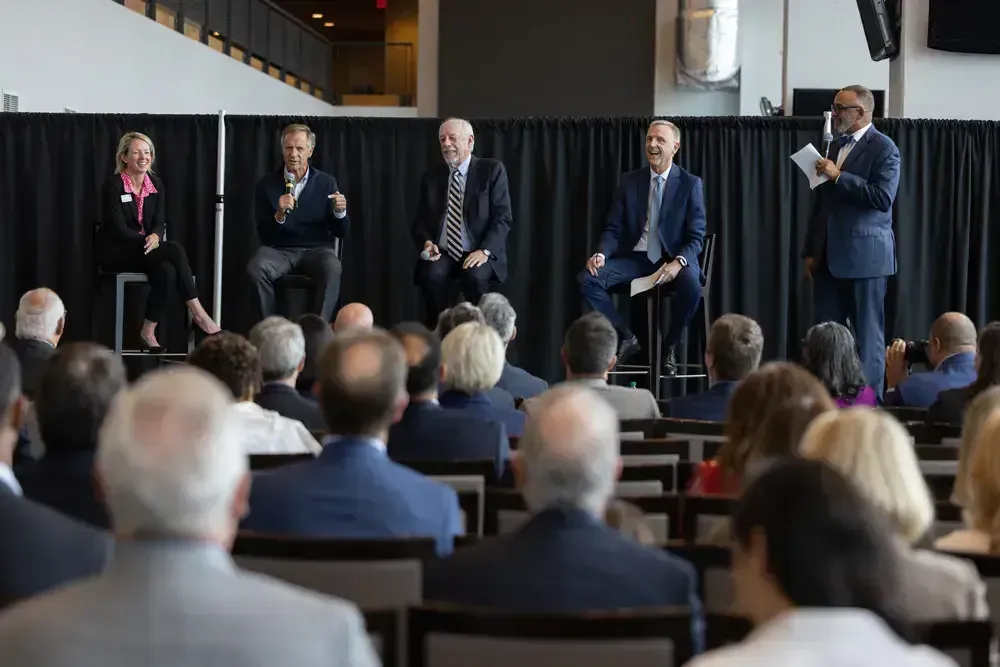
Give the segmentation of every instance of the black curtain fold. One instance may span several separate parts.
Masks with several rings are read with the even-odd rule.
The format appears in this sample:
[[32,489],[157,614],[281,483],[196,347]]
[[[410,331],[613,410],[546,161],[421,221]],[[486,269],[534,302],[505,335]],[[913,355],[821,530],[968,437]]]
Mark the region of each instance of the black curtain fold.
[[[20,293],[42,284],[58,291],[68,306],[67,339],[91,338],[91,313],[95,306],[91,234],[98,215],[98,185],[112,172],[117,141],[127,129],[149,133],[156,146],[156,170],[165,181],[170,238],[186,245],[206,306],[211,308],[217,127],[216,116],[2,114],[0,128],[0,317],[10,328]],[[353,228],[346,244],[343,300],[368,302],[380,322],[387,325],[419,316],[419,297],[410,280],[416,255],[408,236],[422,172],[439,161],[436,119],[228,117],[227,134],[222,323],[228,328],[247,330],[250,298],[244,267],[257,244],[252,217],[252,191],[258,177],[280,166],[279,134],[287,122],[307,122],[317,134],[314,166],[334,173],[347,200]],[[575,277],[595,247],[620,173],[644,165],[643,138],[649,118],[546,118],[474,120],[477,155],[501,158],[509,174],[514,223],[508,246],[512,274],[503,289],[518,312],[519,338],[511,347],[512,358],[532,371],[555,381],[561,377],[558,353],[564,329],[582,311]],[[765,330],[766,358],[794,357],[812,314],[800,257],[811,200],[807,184],[788,157],[808,142],[819,144],[820,119],[710,118],[673,118],[683,133],[677,163],[704,179],[709,232],[719,234],[710,313],[742,312],[758,319]],[[1000,314],[995,257],[1000,257],[1000,239],[989,231],[991,216],[1000,207],[998,123],[888,119],[876,124],[899,144],[903,165],[894,214],[899,272],[889,283],[886,319],[887,336],[923,337],[932,319],[945,310],[963,310],[980,325]]]

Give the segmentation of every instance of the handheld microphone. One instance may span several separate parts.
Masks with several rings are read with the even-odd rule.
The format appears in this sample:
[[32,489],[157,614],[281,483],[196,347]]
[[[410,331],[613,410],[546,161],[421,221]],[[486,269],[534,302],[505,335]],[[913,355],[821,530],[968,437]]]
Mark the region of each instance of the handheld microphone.
[[430,252],[426,249],[421,251],[420,256],[421,259],[426,261],[430,260]]
[[[295,186],[294,179],[290,178],[286,178],[285,185],[285,195],[292,195]],[[290,208],[285,210],[285,214],[286,216],[294,209]]]
[[833,142],[832,123],[832,111],[825,111],[824,114],[823,140],[824,150],[824,157],[828,159],[830,148]]

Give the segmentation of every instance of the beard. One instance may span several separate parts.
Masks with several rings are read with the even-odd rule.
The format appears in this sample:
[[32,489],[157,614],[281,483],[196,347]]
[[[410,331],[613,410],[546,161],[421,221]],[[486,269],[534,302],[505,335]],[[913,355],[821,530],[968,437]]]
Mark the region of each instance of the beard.
[[459,154],[457,149],[442,149],[442,155],[444,160],[449,166],[453,168],[458,165],[459,161]]

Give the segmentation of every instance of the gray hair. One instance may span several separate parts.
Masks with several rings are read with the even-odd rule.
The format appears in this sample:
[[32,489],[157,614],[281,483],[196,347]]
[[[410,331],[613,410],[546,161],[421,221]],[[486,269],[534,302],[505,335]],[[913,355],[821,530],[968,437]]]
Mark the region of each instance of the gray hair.
[[874,94],[867,88],[860,85],[851,85],[842,89],[843,91],[855,93],[858,99],[860,106],[862,106],[867,114],[873,113],[875,105]]
[[551,507],[568,506],[582,509],[598,516],[602,515],[615,490],[620,448],[619,419],[614,409],[592,389],[571,383],[558,386],[547,391],[537,398],[519,445],[524,469],[522,494],[529,508],[536,513]]
[[516,313],[509,301],[502,293],[487,293],[481,299],[478,306],[482,313],[486,323],[496,331],[505,345],[509,344],[514,335]]
[[617,350],[618,336],[609,320],[596,310],[580,317],[568,328],[564,340],[563,349],[567,366],[570,372],[576,375],[602,375],[608,370]]
[[230,537],[236,528],[232,511],[235,494],[248,472],[248,459],[239,438],[239,415],[231,411],[230,392],[212,376],[191,366],[183,366],[173,370],[160,370],[149,373],[115,399],[100,432],[96,464],[114,529],[118,534],[129,535],[144,532],[160,535]]
[[468,120],[455,117],[444,120],[439,127],[439,136],[447,124],[455,123],[460,126],[463,134],[474,138],[475,137],[473,128],[471,124]]
[[20,339],[29,340],[47,340],[56,334],[60,322],[66,315],[65,307],[61,299],[54,291],[44,287],[28,291],[21,297],[16,315],[15,336]]
[[485,319],[481,310],[477,307],[468,302],[461,302],[454,306],[441,312],[439,315],[436,330],[437,336],[443,340],[451,331],[461,324],[468,322],[474,322],[485,323]]
[[286,136],[293,133],[302,132],[306,134],[308,143],[310,148],[314,149],[316,145],[316,136],[309,126],[302,124],[290,124],[283,129],[280,138],[280,143],[282,148]]
[[305,342],[304,333],[300,325],[278,316],[271,316],[255,325],[250,334],[250,342],[257,348],[260,360],[263,381],[268,382],[287,379],[297,371],[305,356]]
[[676,141],[681,141],[681,133],[679,128],[673,122],[661,119],[656,119],[651,122],[647,129],[647,134],[654,126],[665,126],[671,129]]
[[506,350],[500,338],[494,330],[486,324],[478,322],[466,322],[453,329],[442,341],[442,364],[445,368],[444,383],[448,389],[470,394],[492,388],[500,379],[505,363]]

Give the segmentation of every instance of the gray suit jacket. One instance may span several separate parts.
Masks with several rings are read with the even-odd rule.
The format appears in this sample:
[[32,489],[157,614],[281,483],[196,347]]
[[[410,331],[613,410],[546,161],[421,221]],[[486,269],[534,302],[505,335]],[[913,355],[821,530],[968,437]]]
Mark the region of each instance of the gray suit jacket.
[[[576,384],[586,386],[592,389],[609,403],[617,413],[620,420],[633,419],[653,419],[660,418],[661,414],[657,403],[652,393],[645,389],[609,385],[605,379],[579,379],[567,381]],[[521,409],[530,414],[536,399],[529,399],[524,402]]]
[[223,666],[260,667],[291,665],[298,667],[373,667],[379,664],[357,609],[350,604],[238,569],[226,552],[217,546],[192,542],[118,542],[113,561],[104,574],[16,605],[0,618],[0,653],[4,663],[21,667],[105,667],[112,665],[215,667]]

